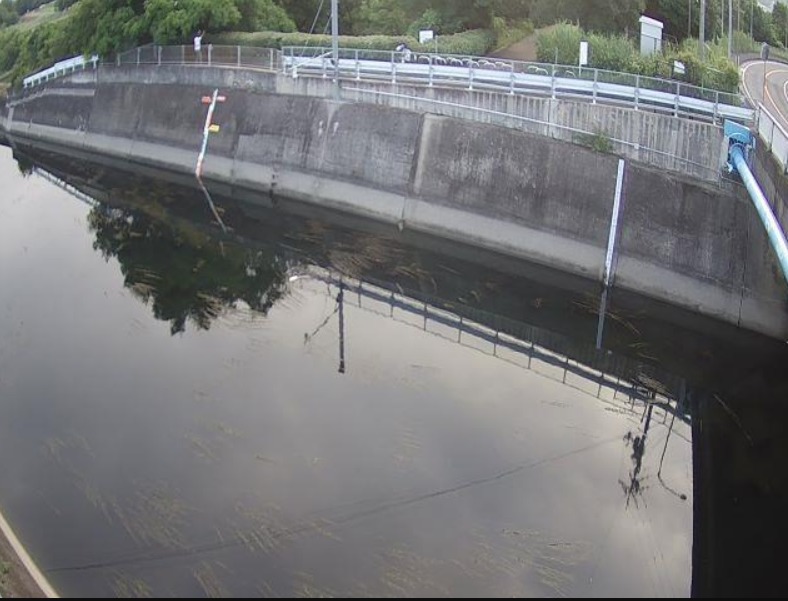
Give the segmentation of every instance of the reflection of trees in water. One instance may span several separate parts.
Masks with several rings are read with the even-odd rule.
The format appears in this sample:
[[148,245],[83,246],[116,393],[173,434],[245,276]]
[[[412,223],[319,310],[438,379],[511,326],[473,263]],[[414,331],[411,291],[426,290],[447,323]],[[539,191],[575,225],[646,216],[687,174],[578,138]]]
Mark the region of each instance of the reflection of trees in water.
[[146,303],[150,302],[155,318],[170,322],[172,334],[183,332],[189,319],[200,329],[208,329],[212,321],[224,310],[235,307],[240,300],[257,312],[265,314],[285,292],[285,272],[272,257],[259,252],[255,253],[234,245],[215,241],[198,231],[176,229],[166,222],[154,220],[141,211],[99,208],[90,212],[89,224],[96,237],[94,248],[101,251],[105,258],[115,257],[119,261],[126,285],[135,295]]

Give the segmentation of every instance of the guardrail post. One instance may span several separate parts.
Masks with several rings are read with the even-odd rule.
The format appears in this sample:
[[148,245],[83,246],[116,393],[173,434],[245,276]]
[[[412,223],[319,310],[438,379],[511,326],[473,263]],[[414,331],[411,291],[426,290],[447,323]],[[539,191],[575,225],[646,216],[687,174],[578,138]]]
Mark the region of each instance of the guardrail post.
[[136,63],[138,67],[140,64],[141,47],[140,49],[139,47],[135,50],[137,50],[136,55]]
[[718,118],[719,114],[719,91],[715,91],[715,101],[713,117],[713,123],[717,123]]
[[473,91],[473,68],[472,64],[469,58],[468,67],[469,71],[468,78],[468,83],[469,83],[468,87],[469,91]]
[[361,69],[359,57],[359,52],[357,48],[355,51],[356,79],[358,81],[360,81],[361,77]]
[[162,60],[161,62],[162,56],[162,48],[163,47],[159,46],[157,48],[157,62],[158,66],[161,66]]
[[395,54],[393,51],[391,54],[391,82],[392,84],[396,84],[396,61]]
[[121,64],[121,56],[119,53],[116,57],[117,64],[118,68]]
[[515,79],[514,62],[512,62],[511,65],[510,73],[509,92],[510,95],[514,95],[515,87]]
[[212,50],[213,46],[212,44],[208,44],[208,65],[210,66],[212,62]]
[[773,147],[773,143],[775,127],[775,122],[771,120],[770,119],[771,126],[771,130],[769,138],[769,144],[768,148],[770,152],[772,151]]
[[594,69],[594,77],[592,89],[593,89],[592,101],[592,105],[597,103],[597,98],[598,76],[598,69]]
[[326,59],[325,56],[322,56],[321,58],[322,76],[325,80],[327,77]]
[[551,96],[553,100],[556,98],[556,73],[555,75],[556,68],[555,63],[552,67],[551,91]]
[[240,67],[241,65],[241,47],[239,44],[236,49],[237,51],[237,62],[236,60],[237,67]]
[[181,64],[185,64],[185,46],[181,45]]
[[433,75],[434,77],[433,70],[433,55],[429,55],[429,78],[428,85],[429,87],[433,87]]
[[677,83],[676,86],[675,102],[674,109],[674,117],[678,117],[679,113],[680,95],[680,83]]
[[639,106],[640,84],[640,75],[636,75],[636,82],[634,96],[634,106],[635,110],[638,110]]

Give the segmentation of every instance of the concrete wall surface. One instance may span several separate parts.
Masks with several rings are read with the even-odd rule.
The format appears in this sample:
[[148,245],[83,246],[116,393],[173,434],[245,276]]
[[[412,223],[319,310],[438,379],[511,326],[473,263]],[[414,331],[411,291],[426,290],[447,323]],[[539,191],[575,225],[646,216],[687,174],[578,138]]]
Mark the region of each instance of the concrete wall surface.
[[[571,142],[583,141],[584,132],[605,137],[615,152],[627,158],[710,182],[718,182],[723,159],[724,136],[720,125],[685,119],[678,119],[666,114],[609,105],[483,90],[434,87],[428,89],[401,81],[394,83],[383,80],[377,82],[344,82],[338,98],[344,101],[371,103],[420,112],[427,112],[510,127]],[[195,67],[191,65],[163,65],[121,66],[105,65],[96,71],[84,71],[70,76],[71,80],[81,82],[99,81],[103,83],[188,84],[328,98],[336,98],[331,80],[318,77],[300,77],[296,79],[272,72],[216,67]]]
[[[217,106],[213,121],[222,129],[210,137],[203,175],[210,189],[257,191],[286,204],[288,198],[383,221],[399,227],[440,236],[601,281],[613,213],[619,157],[526,131],[402,108],[324,99],[313,95],[276,92],[276,75],[194,69],[195,77],[187,83],[175,84],[183,67],[163,68],[162,74],[145,84],[127,83],[100,70],[97,83],[92,72],[16,103],[9,111],[8,131],[12,140],[80,155],[120,159],[130,165],[155,166],[187,175],[194,173],[207,110],[200,100],[218,87],[227,100]],[[777,337],[788,337],[787,290],[756,214],[745,196],[632,162],[626,164],[613,285]]]

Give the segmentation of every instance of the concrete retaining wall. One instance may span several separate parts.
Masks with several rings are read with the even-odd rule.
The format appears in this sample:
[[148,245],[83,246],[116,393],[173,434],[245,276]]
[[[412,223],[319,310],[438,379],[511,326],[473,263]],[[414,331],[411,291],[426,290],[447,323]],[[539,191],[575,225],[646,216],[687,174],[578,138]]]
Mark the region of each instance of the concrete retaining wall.
[[[344,83],[339,98],[344,101],[371,103],[419,112],[426,112],[510,127],[575,143],[586,137],[581,132],[590,132],[607,138],[614,152],[631,159],[709,182],[718,182],[720,169],[724,162],[724,138],[721,126],[687,119],[677,119],[669,115],[603,104],[485,91],[435,87],[427,89],[401,82],[372,82]],[[296,79],[269,72],[227,68],[199,68],[175,65],[118,67],[107,65],[96,71],[84,71],[71,76],[72,81],[112,83],[142,83],[189,84],[327,98],[335,97],[331,80],[316,77],[300,77]]]
[[[403,228],[429,233],[559,269],[599,281],[603,272],[619,158],[528,132],[488,124],[375,105],[331,101],[308,95],[286,95],[270,90],[276,76],[250,78],[229,70],[226,102],[218,106],[214,119],[222,131],[211,137],[203,175],[210,186],[223,191],[250,190],[303,201],[372,218]],[[626,168],[615,285],[777,337],[788,337],[787,289],[769,252],[768,242],[747,199],[631,162]],[[217,81],[186,85],[122,83],[100,71],[98,84],[80,80],[17,104],[11,109],[10,134],[17,141],[99,158],[108,157],[188,174],[194,172],[206,111],[199,98],[212,92]]]

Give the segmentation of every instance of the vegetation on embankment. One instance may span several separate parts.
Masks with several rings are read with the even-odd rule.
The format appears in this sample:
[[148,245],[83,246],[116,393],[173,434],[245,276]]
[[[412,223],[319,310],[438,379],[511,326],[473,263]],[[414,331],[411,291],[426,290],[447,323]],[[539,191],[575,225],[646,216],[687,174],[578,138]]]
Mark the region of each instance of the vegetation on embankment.
[[688,39],[680,44],[663,43],[663,51],[647,56],[642,56],[632,40],[620,35],[607,35],[585,32],[576,25],[565,23],[551,28],[540,35],[537,41],[538,58],[541,62],[578,65],[580,42],[587,41],[589,45],[589,67],[663,78],[673,78],[674,61],[680,61],[686,67],[686,74],[677,78],[690,84],[733,93],[737,92],[739,81],[738,69],[735,64],[727,58],[727,47],[725,42],[710,45],[704,62],[698,57],[698,40]]
[[[686,0],[343,0],[340,5],[341,46],[390,51],[404,41],[415,51],[435,50],[435,44],[418,45],[418,31],[431,28],[437,35],[437,52],[448,54],[486,55],[530,34],[533,23],[541,27],[568,19],[576,24],[553,27],[540,39],[539,58],[543,61],[576,64],[580,38],[591,41],[590,66],[669,78],[674,59],[683,62],[688,69],[683,81],[725,91],[735,91],[739,79],[735,68],[723,54],[724,43],[712,43],[707,61],[698,59],[694,42],[680,43],[683,38],[697,30],[697,14],[688,20]],[[17,10],[16,24],[0,27],[0,71],[3,81],[16,85],[27,74],[63,58],[81,53],[105,56],[142,44],[190,44],[196,30],[207,30],[206,43],[272,46],[329,46],[329,1],[319,0],[159,0],[58,0],[47,4],[40,0],[0,0],[0,8]],[[755,7],[739,21],[739,28],[747,32],[750,18],[754,37],[775,43],[788,37],[788,12],[778,9],[773,16]],[[636,46],[637,19],[644,12],[665,19],[665,51],[653,57],[641,58]],[[707,38],[718,41],[723,32],[715,2],[708,2]],[[736,39],[749,38],[741,33]]]

